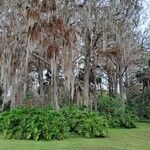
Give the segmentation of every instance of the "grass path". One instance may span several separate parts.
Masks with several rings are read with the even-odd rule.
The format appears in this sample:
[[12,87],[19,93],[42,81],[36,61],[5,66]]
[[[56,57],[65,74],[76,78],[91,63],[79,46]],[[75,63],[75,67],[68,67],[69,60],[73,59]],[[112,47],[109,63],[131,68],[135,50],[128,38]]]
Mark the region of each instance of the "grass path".
[[2,138],[2,135],[0,138],[0,150],[150,150],[150,124],[148,123],[139,123],[137,129],[111,129],[109,134],[110,136],[106,138],[94,139],[76,138],[72,138],[66,139],[62,141],[47,141],[49,142],[40,141],[36,142],[36,141],[13,140],[7,140]]

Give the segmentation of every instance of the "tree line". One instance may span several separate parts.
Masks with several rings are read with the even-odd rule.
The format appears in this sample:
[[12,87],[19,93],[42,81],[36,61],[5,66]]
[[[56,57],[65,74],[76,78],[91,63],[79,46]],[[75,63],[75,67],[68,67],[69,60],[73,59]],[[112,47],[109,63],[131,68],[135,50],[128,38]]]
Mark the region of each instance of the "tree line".
[[[141,19],[141,15],[143,8],[141,0],[125,0],[121,1],[111,0],[87,0],[83,1],[69,0],[26,0],[0,0],[1,13],[0,26],[0,34],[1,38],[0,45],[0,60],[1,100],[1,106],[2,110],[9,102],[11,109],[20,106],[38,106],[51,105],[53,108],[58,109],[63,106],[71,104],[75,104],[88,107],[93,110],[97,110],[99,97],[106,94],[112,97],[120,98],[124,111],[126,102],[131,99],[134,91],[141,90],[143,95],[146,88],[150,89],[150,77],[149,68],[147,64],[149,57],[149,31],[142,32],[140,28]],[[147,68],[140,74],[140,70],[145,67]],[[139,85],[135,90],[132,89]]]

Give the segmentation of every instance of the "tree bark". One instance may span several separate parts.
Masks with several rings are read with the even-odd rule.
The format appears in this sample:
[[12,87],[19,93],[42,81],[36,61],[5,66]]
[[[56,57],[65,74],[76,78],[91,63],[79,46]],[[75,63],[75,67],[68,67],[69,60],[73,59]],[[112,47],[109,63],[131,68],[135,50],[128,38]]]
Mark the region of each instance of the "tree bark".
[[84,96],[84,105],[88,107],[89,103],[89,83],[90,69],[90,52],[91,38],[90,31],[88,27],[86,30],[86,35],[85,50],[85,65],[84,70],[85,68],[84,73],[84,92],[83,90]]

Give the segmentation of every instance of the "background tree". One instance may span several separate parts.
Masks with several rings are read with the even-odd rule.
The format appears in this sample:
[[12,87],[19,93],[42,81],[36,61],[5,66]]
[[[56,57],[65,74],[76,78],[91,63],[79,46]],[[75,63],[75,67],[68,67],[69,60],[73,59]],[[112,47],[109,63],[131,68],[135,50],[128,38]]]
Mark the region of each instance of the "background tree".
[[[62,106],[74,103],[80,105],[84,105],[89,108],[97,110],[98,100],[98,95],[102,94],[105,90],[110,97],[119,97],[122,101],[122,109],[125,110],[125,100],[128,96],[129,90],[131,86],[130,81],[132,77],[132,72],[136,72],[138,63],[140,64],[139,58],[147,59],[145,56],[150,52],[147,50],[149,46],[148,42],[149,38],[149,34],[139,33],[141,10],[142,12],[142,2],[139,0],[110,1],[96,0],[94,2],[90,0],[86,1],[52,0],[30,0],[26,1],[20,0],[9,0],[1,2],[0,35],[1,36],[0,51],[1,62],[0,66],[1,74],[1,83],[4,91],[3,96],[3,108],[6,101],[11,101],[11,108],[22,105],[39,106],[50,104],[56,109]],[[148,75],[146,82],[150,79]]]

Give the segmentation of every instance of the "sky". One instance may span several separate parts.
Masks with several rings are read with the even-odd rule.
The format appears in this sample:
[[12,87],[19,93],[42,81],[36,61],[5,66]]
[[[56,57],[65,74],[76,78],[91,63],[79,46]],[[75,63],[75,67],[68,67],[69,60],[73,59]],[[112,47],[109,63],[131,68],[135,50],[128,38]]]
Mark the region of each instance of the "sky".
[[150,23],[150,0],[142,0],[143,4],[143,8],[144,7],[142,12],[141,19],[142,20],[144,21],[141,21],[141,27],[143,31],[147,28],[148,28],[148,26]]

